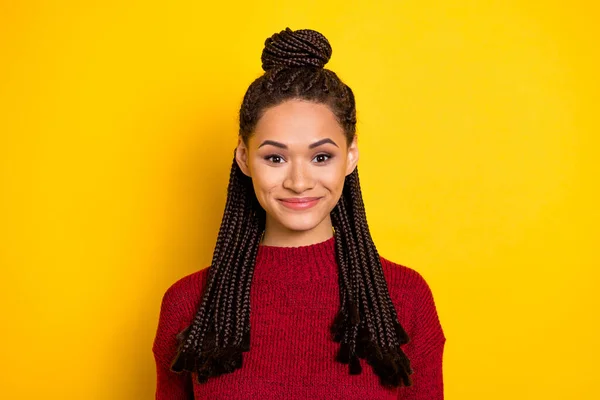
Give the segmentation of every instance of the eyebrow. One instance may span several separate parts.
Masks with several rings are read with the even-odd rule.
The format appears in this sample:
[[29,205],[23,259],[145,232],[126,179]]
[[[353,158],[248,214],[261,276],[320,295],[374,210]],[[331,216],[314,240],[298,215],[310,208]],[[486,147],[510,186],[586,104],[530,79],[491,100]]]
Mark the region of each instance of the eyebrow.
[[[330,143],[337,147],[339,147],[334,141],[329,138],[325,138],[309,145],[307,148],[312,149],[326,143]],[[269,140],[265,140],[264,142],[260,144],[259,148],[266,145],[271,145],[284,149],[288,149],[288,146],[282,143],[275,141]]]

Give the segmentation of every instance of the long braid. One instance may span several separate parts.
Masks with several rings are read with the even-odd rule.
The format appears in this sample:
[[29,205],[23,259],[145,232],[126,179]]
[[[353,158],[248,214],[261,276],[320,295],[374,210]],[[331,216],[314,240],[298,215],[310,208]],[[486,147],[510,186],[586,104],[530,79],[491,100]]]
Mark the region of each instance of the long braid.
[[[211,264],[215,267],[209,269],[209,276],[202,300],[198,311],[191,325],[185,330],[176,336],[180,343],[177,356],[173,361],[171,365],[171,369],[176,372],[180,372],[184,370],[193,370],[195,365],[195,359],[188,354],[194,353],[199,341],[203,341],[205,333],[205,325],[210,319],[210,315],[214,306],[214,301],[210,301],[214,296],[214,285],[221,270],[217,266],[220,264],[221,256],[227,248],[226,244],[227,226],[229,225],[231,210],[235,208],[234,195],[228,195],[220,229]],[[236,171],[232,167],[229,182],[229,188],[235,187]],[[233,193],[230,189],[228,192]]]
[[[217,341],[221,347],[227,346],[232,338],[232,329],[231,322],[234,305],[233,300],[234,294],[233,289],[235,288],[236,278],[239,268],[234,271],[234,268],[229,268],[228,274],[224,277],[223,306],[222,311],[217,319],[218,323],[218,331],[222,331],[223,333],[222,337],[217,336],[218,340]],[[233,266],[233,261],[235,257],[239,257],[239,249],[244,249],[247,241],[248,232],[246,231],[247,227],[245,223],[247,220],[244,219],[236,231],[236,240],[240,243],[235,255],[233,251],[230,257],[227,261],[227,264]]]
[[[243,251],[246,247],[252,235],[252,230],[248,228],[251,224],[251,219],[245,219],[246,224],[241,229],[243,236],[239,247],[246,257],[242,261],[239,269],[234,272],[228,282],[227,299],[227,310],[223,326],[224,332],[225,344],[227,345],[234,340],[233,330],[238,326],[231,321],[235,318],[237,310],[239,310],[240,306],[239,296],[235,296],[236,290],[238,286],[238,282],[241,278],[244,269],[248,262],[247,252]],[[245,202],[246,208],[245,212],[248,214],[252,211],[249,202]]]
[[[394,328],[397,334],[391,336],[394,345],[397,346],[405,344],[409,342],[408,336],[404,330],[398,322],[397,314],[388,291],[382,269],[375,268],[371,270],[373,277],[378,287],[378,292],[383,293],[383,301],[388,302],[387,306],[384,310],[385,318],[394,322]],[[368,253],[370,264],[379,260],[379,255],[371,237],[368,226],[366,223],[366,214],[362,197],[358,174],[350,176],[353,181],[350,185],[351,196],[354,201],[354,207],[359,215],[357,219],[360,223],[356,226],[360,231],[364,230],[364,237],[369,244],[366,248]]]
[[[197,313],[191,325],[178,335],[180,342],[177,356],[171,366],[172,371],[179,372],[185,370],[197,372],[199,382],[205,382],[209,377],[232,371],[241,366],[241,353],[250,349],[243,346],[242,340],[243,332],[249,331],[249,306],[235,307],[240,303],[237,299],[244,298],[247,293],[239,293],[240,288],[249,291],[254,261],[260,239],[258,232],[264,228],[260,215],[260,211],[256,209],[255,198],[250,179],[240,171],[234,159],[231,171],[226,206],[203,297]],[[238,274],[240,281],[234,288],[230,278]],[[227,288],[232,291],[228,296],[223,288]],[[241,249],[248,250],[242,257]],[[235,325],[231,324],[232,317],[236,321]],[[226,323],[229,314],[229,327]]]
[[[398,321],[396,311],[391,300],[378,253],[369,231],[359,180],[358,167],[346,180],[348,184],[348,194],[353,203],[354,225],[359,232],[368,255],[368,262],[363,264],[365,281],[375,283],[368,289],[380,305],[384,328],[382,332],[383,338],[378,344],[379,348],[383,353],[383,358],[367,357],[367,361],[371,364],[381,378],[383,384],[389,384],[393,386],[404,385],[409,387],[412,383],[410,376],[412,372],[409,360],[399,346],[409,342],[408,336]],[[365,340],[365,345],[371,347]]]
[[[332,211],[332,220],[336,234],[336,240],[343,249],[336,253],[340,270],[340,275],[344,274],[348,276],[349,286],[346,287],[349,294],[347,300],[347,304],[343,307],[347,312],[344,319],[335,318],[332,328],[334,337],[339,336],[339,332],[343,331],[343,338],[336,359],[343,363],[354,363],[350,365],[356,366],[353,358],[355,354],[356,336],[356,330],[360,322],[360,314],[358,306],[358,278],[356,275],[357,255],[355,251],[356,247],[345,208],[345,200],[342,195],[336,207],[341,212]],[[354,366],[350,372],[355,373]]]
[[[255,195],[251,179],[243,174],[236,162],[234,155],[227,192],[227,200],[204,292],[196,314],[190,326],[178,334],[179,348],[171,367],[174,372],[188,371],[196,372],[198,382],[206,382],[210,377],[232,372],[243,365],[243,352],[250,351],[250,316],[251,312],[250,291],[260,239],[265,227],[266,215]],[[412,371],[409,360],[400,347],[408,342],[409,338],[399,321],[389,293],[379,256],[368,227],[357,168],[345,178],[342,195],[330,215],[335,234],[335,250],[338,267],[339,309],[329,327],[333,341],[341,344],[334,360],[349,365],[349,374],[359,374],[363,370],[359,359],[365,359],[385,386],[410,386]],[[353,141],[356,130],[356,109],[353,91],[332,71],[324,68],[332,53],[331,47],[323,34],[310,30],[293,31],[288,28],[266,39],[261,60],[265,73],[250,84],[244,96],[239,115],[239,135],[246,145],[258,121],[266,109],[290,99],[297,98],[324,104],[330,107],[344,130],[348,145]]]
[[[217,300],[209,302],[211,315],[203,320],[200,326],[200,335],[195,338],[193,347],[197,349],[203,347],[205,339],[208,342],[207,347],[212,348],[218,346],[217,323],[211,316],[219,316],[218,309],[222,298],[221,294],[224,281],[230,265],[228,261],[229,257],[235,250],[234,232],[236,232],[237,223],[241,214],[240,193],[239,189],[229,191],[231,198],[230,207],[225,209],[224,216],[229,223],[224,227],[226,229],[222,237],[222,244],[224,251],[220,251],[220,257],[210,267],[214,265],[218,275],[214,277],[216,284],[215,292],[212,296]],[[231,177],[230,187],[237,188],[237,182],[239,178],[234,172]]]
[[[222,310],[226,308],[227,298],[227,291],[234,259],[239,247],[237,248],[233,248],[223,262],[224,267],[223,277],[220,281],[217,293],[217,299],[215,312],[216,328],[216,347],[223,347],[221,333],[223,329],[225,314]],[[233,218],[232,222],[233,232],[232,236],[235,243],[239,243],[240,237],[242,231],[243,225],[242,217],[245,210],[243,207],[239,207],[233,214]],[[243,205],[243,198],[240,193],[239,203]]]
[[[249,296],[250,290],[250,283],[252,279],[254,261],[256,258],[257,247],[246,253],[242,266],[240,274],[240,279],[236,294],[243,293],[242,296],[236,296],[237,309],[241,311],[242,319],[239,314],[236,323],[235,345],[241,345],[245,352],[249,350],[250,306]],[[260,241],[258,224],[254,224],[250,229],[250,243],[254,243]]]

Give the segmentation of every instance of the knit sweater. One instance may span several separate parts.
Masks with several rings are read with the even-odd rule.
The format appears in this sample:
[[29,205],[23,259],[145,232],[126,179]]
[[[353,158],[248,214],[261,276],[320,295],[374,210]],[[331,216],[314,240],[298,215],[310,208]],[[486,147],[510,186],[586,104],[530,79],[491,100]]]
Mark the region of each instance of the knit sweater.
[[411,361],[413,386],[390,389],[382,386],[369,364],[361,358],[362,372],[358,375],[349,375],[347,365],[333,360],[340,344],[333,341],[329,332],[329,327],[339,308],[339,289],[334,237],[320,243],[297,247],[283,247],[259,245],[251,289],[251,347],[249,352],[243,353],[243,366],[233,372],[210,378],[206,383],[197,383],[195,373],[185,372],[178,374],[169,370],[170,365],[177,352],[177,334],[191,323],[202,297],[202,290],[208,276],[208,268],[197,271],[178,280],[167,289],[163,296],[157,329],[152,348],[156,364],[157,375],[156,400],[219,399],[370,399],[443,400],[442,360],[445,338],[429,286],[419,273],[405,266],[394,263],[380,256],[385,279],[400,322],[410,337],[410,342],[401,347]]

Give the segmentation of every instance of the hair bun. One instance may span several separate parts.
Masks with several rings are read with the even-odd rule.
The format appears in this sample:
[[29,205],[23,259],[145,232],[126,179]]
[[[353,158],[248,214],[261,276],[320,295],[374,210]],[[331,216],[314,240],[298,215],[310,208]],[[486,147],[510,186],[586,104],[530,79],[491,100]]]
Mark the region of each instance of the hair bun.
[[279,67],[296,67],[311,66],[323,68],[330,58],[332,53],[332,49],[327,39],[320,33],[316,31],[307,29],[293,31],[289,28],[273,35],[265,41],[265,45],[261,57],[263,70],[266,71]]

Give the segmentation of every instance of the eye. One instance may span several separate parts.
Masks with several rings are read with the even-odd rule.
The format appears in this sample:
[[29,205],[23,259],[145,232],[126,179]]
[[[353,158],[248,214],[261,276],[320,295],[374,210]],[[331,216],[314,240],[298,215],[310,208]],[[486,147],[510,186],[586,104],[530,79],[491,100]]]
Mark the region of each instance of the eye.
[[[282,156],[276,154],[272,154],[272,155],[265,156],[264,159],[274,164],[279,164],[283,163],[284,160]],[[319,164],[323,164],[327,162],[328,160],[332,158],[332,155],[326,153],[322,153],[317,155],[313,158],[318,160],[320,160],[316,162]]]
[[264,157],[264,159],[271,162],[275,164],[278,164],[282,162],[280,162],[271,160],[274,159],[276,160],[283,159],[281,156],[274,154],[272,155],[271,155]]
[[[324,161],[321,162],[320,162],[321,164],[326,162],[327,161],[333,157],[329,154],[323,153],[321,154],[317,154],[319,155],[315,156],[315,159],[320,159]],[[323,159],[323,157],[326,157],[326,159],[324,160]]]

